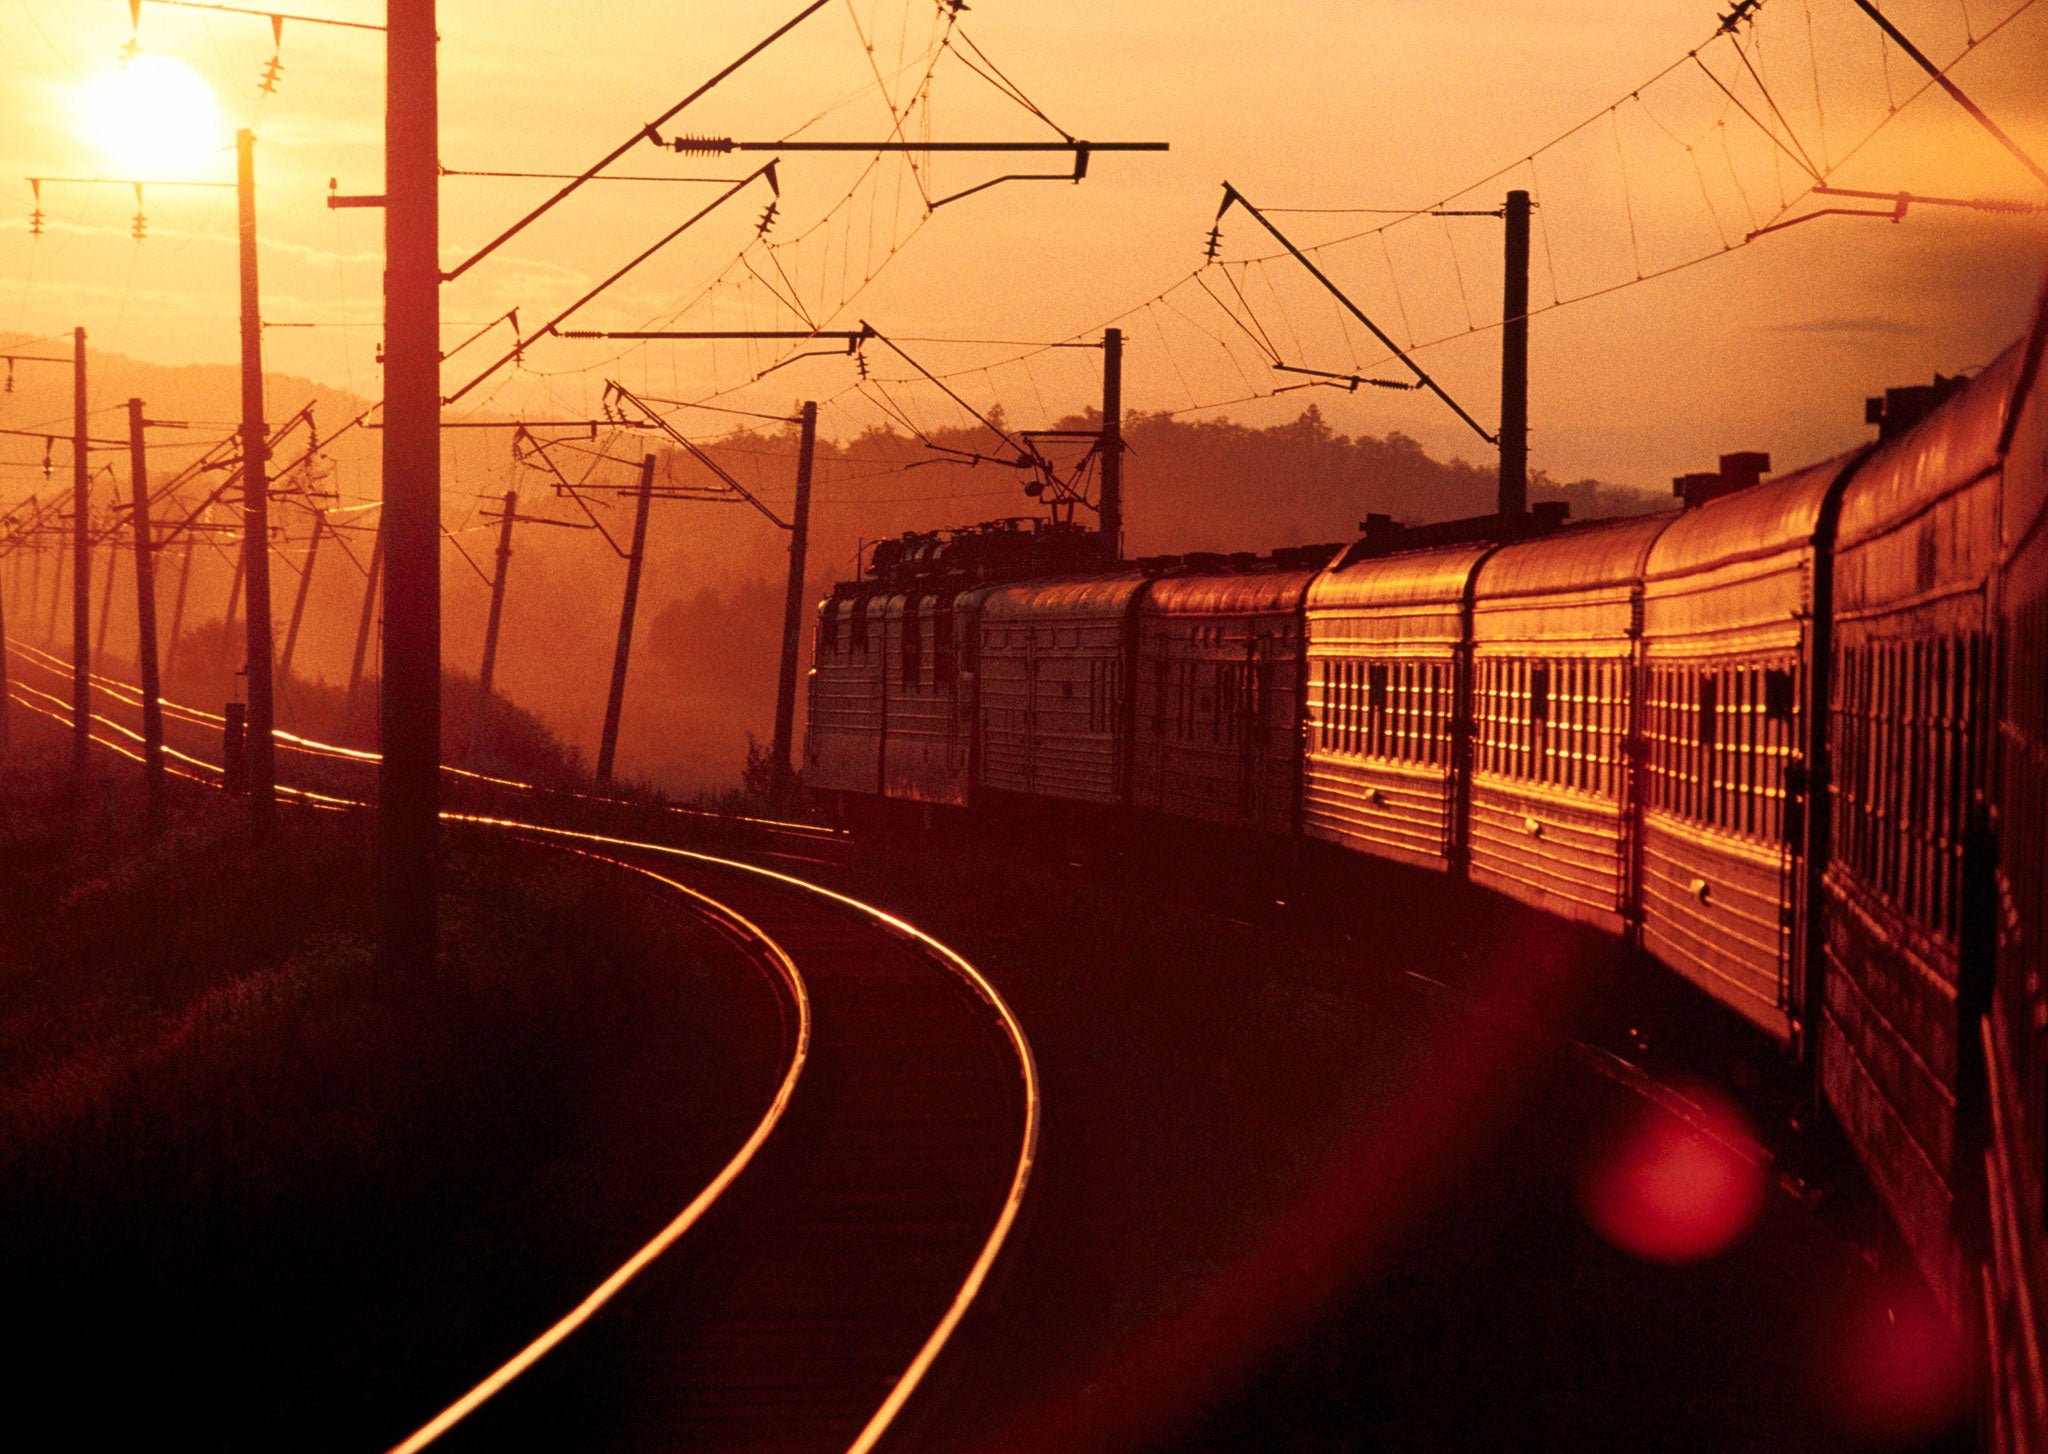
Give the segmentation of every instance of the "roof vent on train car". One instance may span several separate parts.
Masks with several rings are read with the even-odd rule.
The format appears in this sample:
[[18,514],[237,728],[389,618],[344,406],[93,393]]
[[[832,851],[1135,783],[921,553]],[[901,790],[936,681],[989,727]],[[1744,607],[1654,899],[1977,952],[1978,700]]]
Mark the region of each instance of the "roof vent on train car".
[[1878,426],[1880,442],[1891,440],[1908,432],[1969,381],[1965,376],[1944,376],[1936,374],[1932,385],[1918,385],[1887,389],[1883,396],[1867,398],[1865,402],[1865,423]]
[[1719,471],[1692,473],[1673,478],[1673,494],[1683,499],[1686,509],[1694,508],[1731,493],[1757,485],[1772,466],[1768,452],[1743,451],[1721,455]]
[[1528,508],[1531,519],[1532,533],[1547,533],[1561,528],[1569,519],[1570,501],[1557,500],[1533,502]]

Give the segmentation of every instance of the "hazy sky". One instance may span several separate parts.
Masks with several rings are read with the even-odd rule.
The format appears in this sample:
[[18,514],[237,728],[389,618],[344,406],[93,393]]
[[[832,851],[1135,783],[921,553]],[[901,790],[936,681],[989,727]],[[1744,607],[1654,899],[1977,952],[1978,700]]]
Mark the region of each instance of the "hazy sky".
[[[1024,349],[1121,323],[1130,333],[1126,403],[1271,422],[1314,402],[1346,431],[1407,431],[1436,451],[1490,462],[1492,451],[1428,394],[1315,387],[1237,403],[1295,381],[1272,363],[1407,379],[1240,211],[1224,219],[1221,265],[1195,276],[1226,177],[1317,253],[1333,280],[1490,429],[1497,410],[1501,224],[1492,217],[1422,217],[1284,209],[1492,209],[1511,185],[1538,196],[1534,300],[1532,336],[1532,464],[1558,475],[1657,486],[1734,448],[1766,448],[1785,467],[1863,439],[1861,398],[1886,386],[1980,365],[2019,333],[2048,257],[2044,218],[1916,206],[1903,221],[1830,217],[1740,245],[1758,225],[1856,199],[1798,200],[1817,171],[1836,186],[2042,203],[2046,190],[1935,91],[1847,0],[1767,0],[1736,51],[1713,0],[1303,0],[1277,5],[982,0],[950,22],[930,0],[835,0],[669,129],[770,139],[878,139],[903,115],[908,137],[1050,139],[1053,130],[966,65],[991,63],[1061,129],[1094,140],[1168,140],[1169,155],[1096,156],[1086,182],[1012,182],[926,213],[923,202],[1007,171],[1060,170],[1064,159],[785,157],[771,249],[755,239],[767,192],[757,182],[564,327],[848,327],[871,320],[972,401],[1037,426],[1095,395],[1098,354]],[[14,203],[0,212],[0,332],[41,337],[84,323],[96,347],[167,363],[236,357],[232,192],[146,187],[147,239],[131,240],[132,189],[46,183],[44,235],[30,236],[28,177],[130,176],[93,135],[107,104],[84,101],[130,36],[123,0],[0,0],[0,169]],[[381,190],[381,35],[285,22],[275,95],[256,89],[274,44],[268,20],[152,3],[143,5],[141,52],[188,63],[220,103],[216,145],[180,175],[231,179],[233,128],[257,130],[265,318],[268,354],[271,368],[375,396],[381,214],[324,207],[330,176],[347,192]],[[593,161],[799,8],[796,3],[445,1],[442,163],[453,170],[575,171]],[[608,375],[661,396],[781,412],[802,396],[825,400],[826,429],[848,435],[896,411],[929,426],[963,417],[884,348],[869,345],[867,381],[844,355],[803,359],[754,381],[782,353],[756,345],[608,345],[551,339],[451,410],[587,415]],[[449,349],[515,306],[529,331],[719,192],[715,182],[595,184],[444,293]],[[2048,5],[2031,5],[1956,67],[1955,76],[2035,157],[2048,158]],[[450,176],[444,184],[446,261],[452,265],[547,191],[548,181]],[[1944,63],[2002,21],[2020,0],[1891,0],[1887,12]],[[646,145],[616,168],[636,176],[742,177],[761,156],[681,157]],[[451,391],[511,344],[503,324],[449,360]],[[376,22],[372,0],[302,0],[307,12]],[[693,411],[678,419],[703,434],[731,417]]]

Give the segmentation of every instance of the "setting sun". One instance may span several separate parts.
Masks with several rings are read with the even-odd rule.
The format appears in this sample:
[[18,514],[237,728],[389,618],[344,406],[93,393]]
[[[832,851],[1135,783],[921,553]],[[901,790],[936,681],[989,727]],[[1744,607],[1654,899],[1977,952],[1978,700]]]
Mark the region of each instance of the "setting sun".
[[218,146],[217,106],[208,84],[189,66],[170,57],[140,55],[124,67],[106,72],[89,83],[83,98],[83,114],[99,145],[124,168],[141,177],[169,177],[187,175],[202,165]]

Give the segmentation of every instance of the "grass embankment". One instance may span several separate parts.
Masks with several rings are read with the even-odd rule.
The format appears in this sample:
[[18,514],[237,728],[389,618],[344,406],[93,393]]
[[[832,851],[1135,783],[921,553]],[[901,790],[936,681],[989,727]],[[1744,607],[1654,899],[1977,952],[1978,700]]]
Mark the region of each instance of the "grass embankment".
[[12,1447],[384,1448],[553,1320],[688,1200],[738,1146],[772,1093],[781,1035],[768,985],[634,875],[495,837],[454,839],[446,862],[438,975],[396,992],[375,977],[366,819],[287,811],[278,845],[251,849],[235,801],[191,795],[159,842],[141,840],[139,802],[101,782],[80,808],[51,761],[23,763],[20,749],[0,778],[0,1265],[0,1293],[18,1330],[5,1376]]

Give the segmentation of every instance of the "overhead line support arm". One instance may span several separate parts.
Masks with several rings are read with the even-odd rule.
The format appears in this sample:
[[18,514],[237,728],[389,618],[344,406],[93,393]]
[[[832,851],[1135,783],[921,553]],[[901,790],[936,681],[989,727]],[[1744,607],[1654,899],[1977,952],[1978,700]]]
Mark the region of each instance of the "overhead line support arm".
[[1224,199],[1217,215],[1218,224],[1233,204],[1240,206],[1257,221],[1334,297],[1387,348],[1416,374],[1418,382],[1435,394],[1487,443],[1498,445],[1498,436],[1489,433],[1420,366],[1354,303],[1282,232],[1255,206],[1226,181],[1224,185]]
[[600,160],[452,270],[442,274],[443,281],[453,281],[550,210],[645,139],[651,138],[657,129],[704,95],[827,4],[829,0],[813,0],[805,8]]
[[577,299],[529,337],[517,338],[512,348],[461,388],[441,401],[444,406],[454,404],[505,365],[520,357],[531,340],[552,334],[558,325],[756,180],[766,179],[773,190],[780,194],[775,172],[777,162],[771,160],[762,167],[736,182],[724,192]]

